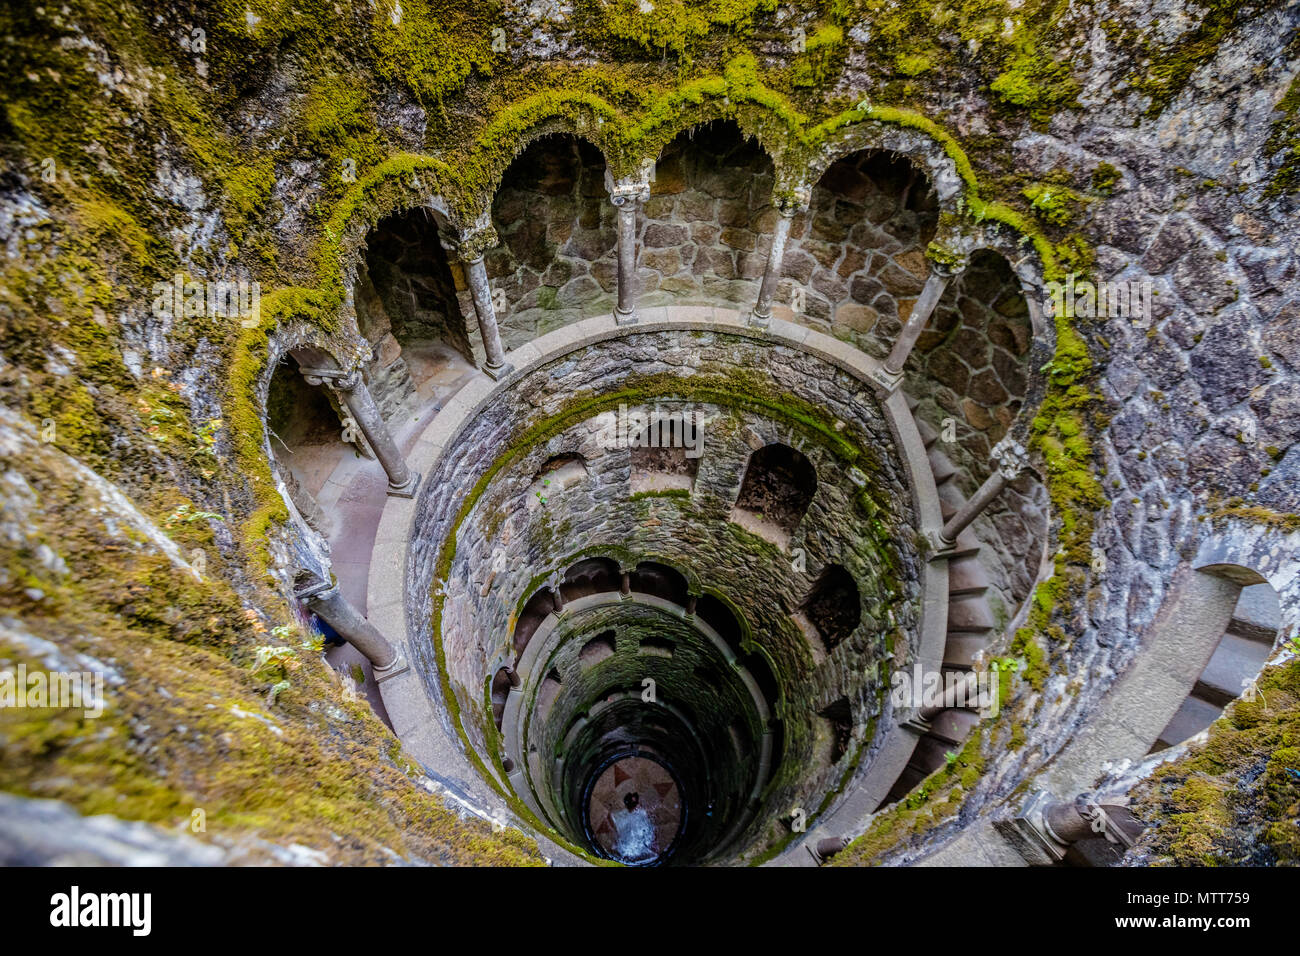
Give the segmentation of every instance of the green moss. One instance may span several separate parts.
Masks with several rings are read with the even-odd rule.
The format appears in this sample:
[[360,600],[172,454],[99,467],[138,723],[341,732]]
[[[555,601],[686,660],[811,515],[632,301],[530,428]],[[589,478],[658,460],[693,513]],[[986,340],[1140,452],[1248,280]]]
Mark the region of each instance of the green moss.
[[611,37],[654,53],[688,56],[694,48],[716,31],[724,31],[731,35],[747,33],[759,15],[775,11],[777,0],[657,0],[647,8],[638,0],[580,0],[577,6],[585,35],[597,42],[606,41]]
[[446,95],[462,86],[472,74],[491,75],[494,55],[492,49],[493,29],[501,25],[499,4],[491,2],[471,6],[438,0],[405,0],[400,5],[400,18],[394,13],[396,7],[381,5],[375,8],[372,23],[376,73],[383,78],[404,84],[424,106],[438,106]]
[[[1276,109],[1282,115],[1272,126],[1265,148],[1271,154],[1281,153],[1281,163],[1265,190],[1265,196],[1271,198],[1300,192],[1300,76],[1292,80],[1287,92],[1279,102]],[[1292,52],[1300,51],[1300,37],[1292,42]]]
[[1022,192],[1030,201],[1031,207],[1038,216],[1050,224],[1062,226],[1070,222],[1079,207],[1086,203],[1089,199],[1066,187],[1039,183],[1025,188]]
[[1016,53],[990,85],[990,90],[1006,103],[1027,110],[1038,122],[1045,122],[1059,109],[1066,106],[1077,106],[1078,83],[1073,79],[1066,64],[1045,56],[1041,50],[1028,48]]
[[931,57],[923,54],[912,53],[908,54],[900,54],[895,58],[894,65],[897,72],[908,77],[913,77],[921,75],[932,69],[933,63]]
[[630,500],[635,501],[659,498],[680,498],[689,499],[691,495],[690,489],[680,488],[669,488],[671,489],[654,490],[650,490],[634,493],[630,496]]
[[1229,706],[1224,718],[1211,725],[1205,744],[1160,767],[1134,794],[1133,806],[1149,825],[1139,848],[1155,857],[1157,865],[1295,865],[1300,862],[1300,731],[1300,661],[1294,660],[1264,669],[1252,690]]
[[1122,180],[1122,174],[1118,168],[1107,162],[1102,162],[1093,170],[1090,180],[1093,190],[1103,196],[1109,196],[1113,193],[1114,187]]
[[1117,47],[1130,49],[1131,63],[1140,64],[1129,77],[1133,87],[1150,97],[1147,116],[1159,116],[1185,87],[1192,74],[1213,59],[1229,34],[1248,17],[1254,15],[1254,5],[1233,0],[1203,0],[1191,29],[1181,33],[1172,43],[1162,42],[1155,26],[1149,27],[1144,35],[1138,35],[1136,30],[1125,28],[1111,21],[1106,24]]
[[830,861],[830,866],[862,866],[879,864],[890,853],[904,848],[913,843],[933,825],[956,814],[965,796],[984,772],[984,734],[976,731],[958,754],[930,775],[908,796],[876,814],[869,829]]

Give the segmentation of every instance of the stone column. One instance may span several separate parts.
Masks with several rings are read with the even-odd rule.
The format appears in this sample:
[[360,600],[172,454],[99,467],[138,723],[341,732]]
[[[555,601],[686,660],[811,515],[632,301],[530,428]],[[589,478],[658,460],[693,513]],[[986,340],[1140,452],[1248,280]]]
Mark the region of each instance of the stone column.
[[454,253],[464,266],[466,280],[470,290],[485,351],[485,362],[482,370],[493,379],[498,379],[509,370],[502,344],[490,286],[484,261],[484,253],[498,244],[499,240],[494,228],[487,226],[457,238],[453,246]]
[[629,598],[631,594],[631,590],[630,571],[626,570],[621,570],[620,592],[621,598]]
[[609,186],[611,200],[617,211],[617,252],[618,258],[616,324],[627,325],[636,323],[638,318],[636,312],[637,278],[636,263],[636,243],[638,212],[641,204],[649,198],[650,188],[648,181],[621,180]]
[[419,482],[419,475],[409,469],[363,379],[359,369],[349,372],[313,369],[304,369],[303,374],[311,385],[327,384],[334,389],[362,432],[389,479],[388,494],[401,497],[413,497]]
[[1028,464],[1025,449],[1007,435],[991,451],[996,468],[972,497],[957,510],[939,532],[935,543],[939,551],[949,550],[954,546],[958,536],[1001,492],[1008,483],[1016,478]]
[[1121,853],[1135,844],[1141,835],[1142,825],[1126,807],[1114,804],[1102,804],[1091,793],[1081,793],[1072,800],[1058,800],[1046,791],[1037,791],[1028,798],[1015,818],[993,824],[1030,865],[1046,866],[1059,863],[1073,844],[1084,839],[1102,837]]
[[964,261],[957,263],[931,263],[931,271],[899,335],[876,378],[892,390],[902,379],[904,365],[951,279],[962,271],[966,265]]
[[813,851],[813,856],[819,863],[823,863],[837,854],[846,847],[850,841],[846,838],[841,836],[833,836],[818,840]]
[[807,207],[808,193],[806,189],[796,191],[796,198],[778,197],[774,202],[779,215],[774,227],[767,260],[756,304],[749,317],[750,324],[757,327],[765,327],[770,323],[772,305],[780,279],[784,253],[793,217]]
[[688,600],[685,606],[685,614],[689,617],[694,617],[696,614],[699,595],[692,594],[688,594]]
[[295,596],[366,657],[372,665],[376,680],[381,682],[408,669],[405,660],[388,640],[349,602],[343,597],[337,583],[318,579],[312,583],[296,590]]

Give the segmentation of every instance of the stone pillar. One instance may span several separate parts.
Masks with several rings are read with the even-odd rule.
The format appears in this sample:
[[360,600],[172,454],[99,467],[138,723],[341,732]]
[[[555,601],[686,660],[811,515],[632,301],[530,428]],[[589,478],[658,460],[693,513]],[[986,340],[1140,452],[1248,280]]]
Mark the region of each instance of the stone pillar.
[[1025,449],[1007,435],[994,448],[991,453],[997,467],[974,495],[957,510],[939,532],[935,543],[939,551],[949,550],[954,546],[958,536],[1000,493],[1007,484],[1018,476],[1028,463]]
[[360,371],[345,372],[338,370],[303,369],[303,374],[311,385],[327,384],[334,389],[371,447],[389,479],[388,494],[401,497],[413,497],[419,482],[419,475],[409,469],[364,381]]
[[630,571],[626,570],[621,570],[620,595],[624,598],[630,597],[631,593]]
[[774,227],[767,260],[756,304],[749,317],[750,324],[757,327],[765,327],[770,323],[772,305],[780,279],[784,255],[792,220],[796,214],[806,208],[808,199],[808,190],[797,190],[795,199],[780,197],[776,199],[775,205],[779,215]]
[[1053,865],[1060,862],[1073,844],[1084,839],[1102,837],[1120,853],[1133,846],[1141,835],[1143,826],[1126,807],[1114,804],[1101,804],[1091,793],[1081,793],[1072,800],[1058,800],[1045,791],[1037,791],[1028,798],[1015,818],[993,824],[1030,865]]
[[485,352],[485,362],[482,370],[493,379],[498,379],[509,370],[502,344],[490,286],[484,261],[484,253],[498,244],[499,240],[494,228],[488,226],[459,237],[453,244],[453,252],[463,264],[467,281],[472,297]]
[[372,665],[376,680],[381,682],[408,669],[407,664],[400,653],[354,606],[343,597],[337,583],[317,579],[312,583],[297,589],[294,595],[366,657]]
[[964,262],[949,264],[931,263],[931,271],[898,337],[885,360],[877,378],[892,391],[902,379],[904,366],[948,284],[966,266]]
[[636,246],[638,212],[641,204],[649,198],[650,188],[648,181],[621,180],[616,183],[608,183],[611,200],[617,211],[617,304],[615,314],[616,325],[627,325],[637,323],[636,304],[637,289]]
[[687,603],[685,607],[685,614],[689,617],[695,616],[697,608],[698,598],[700,596],[693,594],[689,594]]

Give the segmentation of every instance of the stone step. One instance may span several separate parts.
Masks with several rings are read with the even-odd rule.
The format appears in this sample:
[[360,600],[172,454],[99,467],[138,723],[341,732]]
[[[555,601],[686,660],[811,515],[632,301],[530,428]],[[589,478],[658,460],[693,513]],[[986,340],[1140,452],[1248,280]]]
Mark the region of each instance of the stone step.
[[927,454],[936,485],[941,486],[950,480],[957,472],[957,468],[942,451],[931,449]]
[[948,634],[957,632],[966,633],[984,633],[992,629],[996,624],[987,602],[981,594],[963,594],[950,596],[948,615]]
[[931,448],[939,438],[939,432],[931,426],[925,420],[917,419],[916,424],[924,445],[927,450]]
[[949,667],[972,668],[980,652],[986,650],[990,643],[991,632],[986,631],[981,633],[969,632],[950,632],[946,639],[943,664]]
[[1280,606],[1277,593],[1269,584],[1262,583],[1243,588],[1228,629],[1230,633],[1272,646],[1281,623]]
[[1151,752],[1161,750],[1184,741],[1208,727],[1222,713],[1222,709],[1211,703],[1194,696],[1189,696],[1162,732]]
[[943,711],[934,717],[931,722],[931,729],[928,735],[950,747],[962,744],[979,720],[978,712],[974,710],[953,708]]
[[948,566],[950,595],[975,594],[983,593],[991,585],[987,573],[977,555],[969,555],[964,557],[949,559]]
[[1271,645],[1228,632],[1221,640],[1212,657],[1200,676],[1193,694],[1222,708],[1243,693],[1244,681],[1249,681],[1258,675],[1270,653]]

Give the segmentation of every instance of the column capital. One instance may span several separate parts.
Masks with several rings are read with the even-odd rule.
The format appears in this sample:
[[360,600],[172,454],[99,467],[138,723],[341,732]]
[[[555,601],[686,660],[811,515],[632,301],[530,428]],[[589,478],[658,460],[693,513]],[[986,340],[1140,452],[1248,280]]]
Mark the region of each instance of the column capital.
[[648,200],[650,196],[650,181],[634,180],[621,180],[607,185],[612,204],[618,208],[633,207]]
[[444,247],[460,260],[467,263],[482,259],[486,252],[500,244],[500,240],[494,226],[486,225],[454,235],[444,241]]
[[1025,448],[1008,434],[995,445],[991,452],[991,456],[1003,478],[1008,481],[1012,481],[1029,466],[1028,454]]
[[811,199],[811,188],[807,186],[798,186],[785,193],[774,195],[773,204],[781,216],[785,218],[791,218],[808,209]]
[[937,241],[932,241],[926,249],[926,255],[929,262],[931,273],[945,279],[951,279],[962,273],[970,263],[967,256],[948,247]]
[[309,573],[305,582],[294,587],[294,595],[299,601],[307,602],[313,599],[324,600],[332,596],[332,592],[338,592],[338,583],[331,579],[323,578],[314,573]]
[[344,369],[302,368],[301,372],[308,384],[315,386],[325,385],[337,390],[352,391],[362,382],[362,374],[359,368]]

